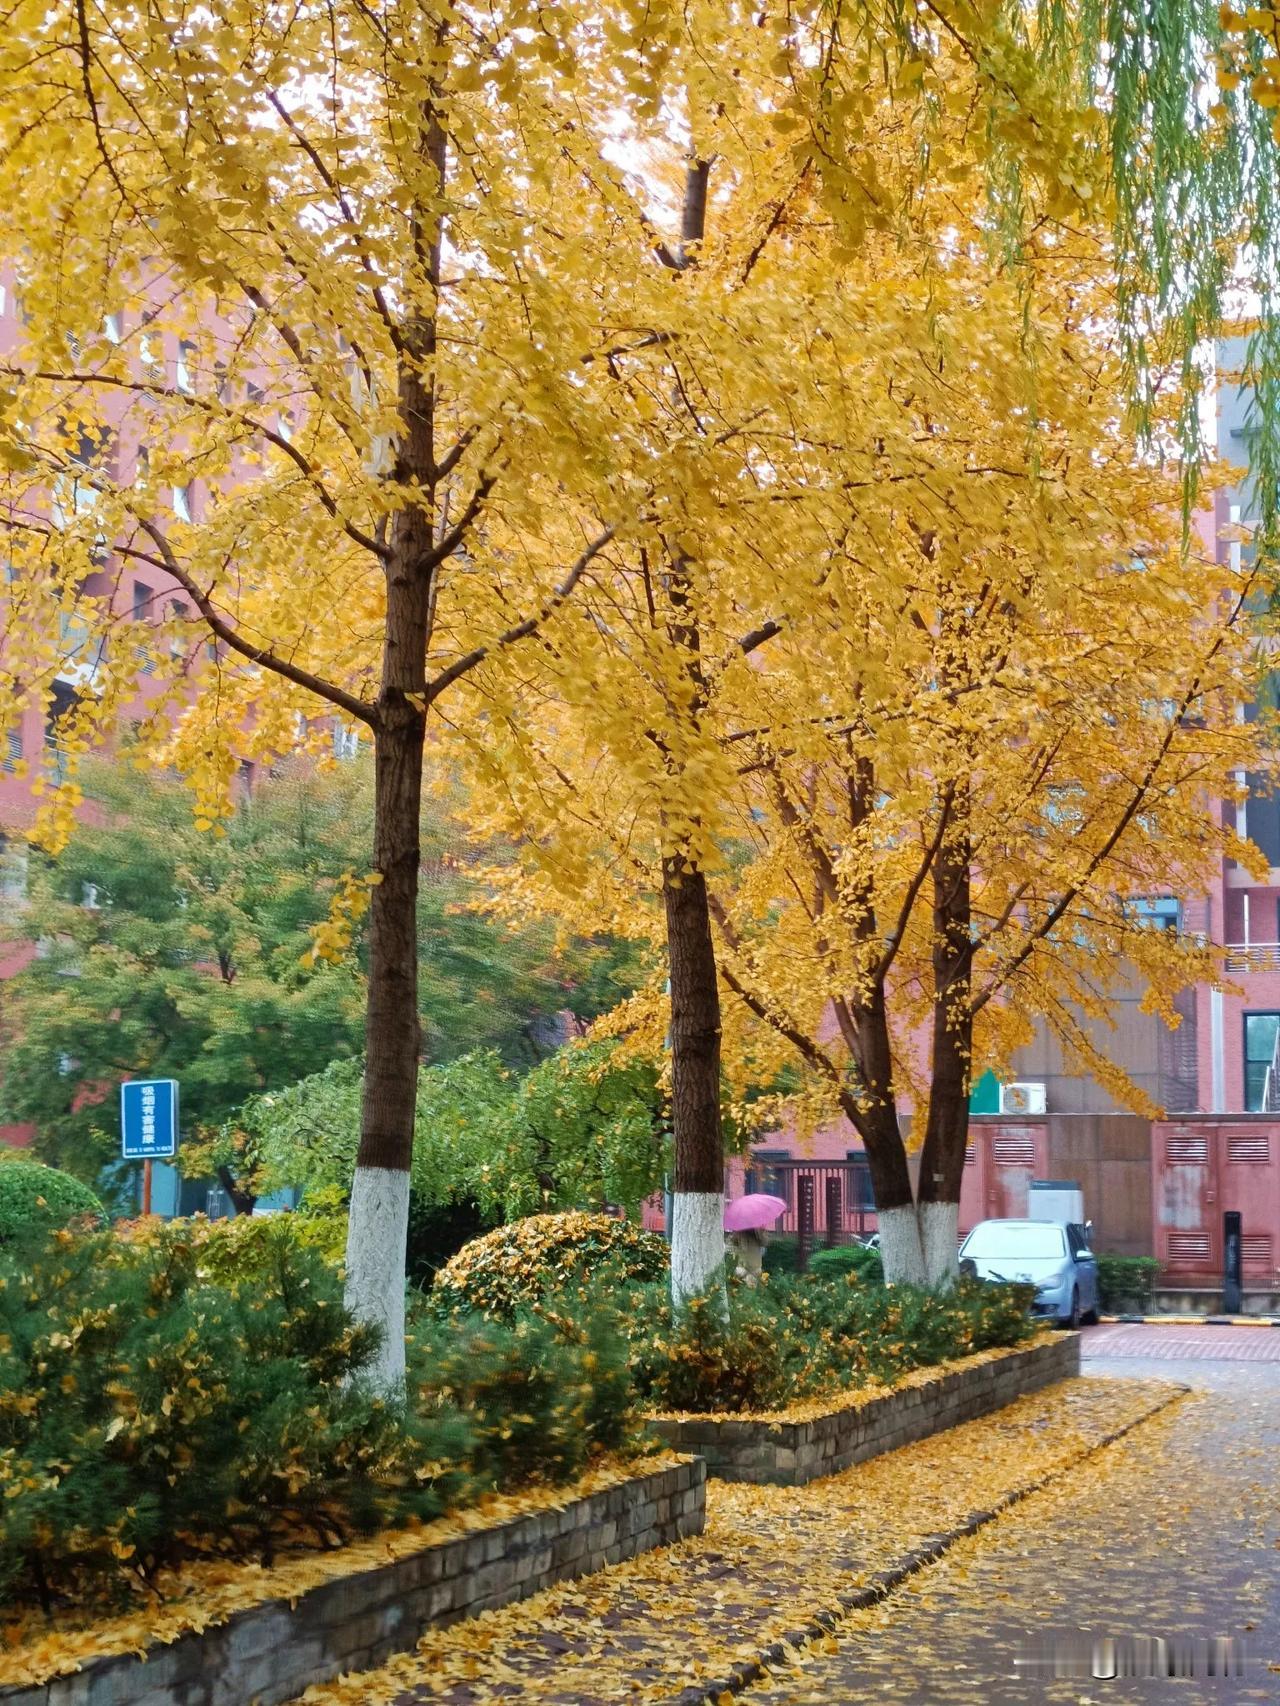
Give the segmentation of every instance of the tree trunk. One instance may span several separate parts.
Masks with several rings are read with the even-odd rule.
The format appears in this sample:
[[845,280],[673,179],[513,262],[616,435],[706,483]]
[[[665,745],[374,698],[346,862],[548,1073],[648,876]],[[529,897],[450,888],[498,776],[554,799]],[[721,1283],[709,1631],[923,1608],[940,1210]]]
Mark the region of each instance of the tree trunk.
[[240,1216],[251,1216],[257,1200],[256,1194],[240,1185],[229,1166],[222,1165],[217,1168],[217,1175],[222,1188],[226,1191],[236,1214]]
[[382,879],[373,890],[370,910],[366,1050],[360,1141],[349,1210],[346,1300],[359,1319],[378,1326],[382,1341],[370,1376],[377,1386],[390,1391],[404,1380],[404,1296],[409,1192],[420,1045],[418,1012],[417,909],[421,782],[425,718],[400,697],[398,709],[388,702],[375,741],[375,869]]
[[724,1170],[720,1104],[721,1020],[716,965],[705,877],[676,855],[663,861],[663,889],[671,989],[672,1122],[675,1140],[675,1172],[670,1233],[672,1297],[676,1305],[724,1281]]
[[[431,632],[436,555],[435,358],[437,338],[434,302],[405,317],[397,399],[402,427],[391,477],[400,488],[412,487],[422,494],[395,511],[390,528],[384,649],[375,734],[374,865],[377,878],[370,906],[366,1047],[360,1138],[348,1220],[346,1299],[354,1314],[380,1328],[380,1347],[370,1377],[378,1388],[392,1392],[404,1384],[404,1307],[409,1196],[420,1051],[417,908],[421,849],[420,813],[427,704],[426,658]],[[438,211],[420,211],[414,218],[413,237],[428,283],[438,291],[443,227]],[[431,178],[442,192],[446,181],[447,141],[431,100],[423,105],[419,147]]]
[[[866,1149],[876,1205],[881,1258],[887,1284],[924,1285],[926,1274],[924,1253],[893,1083],[893,1062],[887,1000],[883,977],[875,975],[865,993],[836,1002],[836,1014],[845,1043],[856,1065],[861,1094],[841,1097],[846,1115],[862,1137]],[[850,828],[857,833],[875,811],[876,781],[873,766],[862,756],[854,761],[849,779],[848,797]],[[874,942],[877,928],[876,897],[870,882],[863,889],[860,916],[855,933],[864,943]]]
[[925,1258],[907,1158],[893,1099],[883,1097],[869,1105],[847,1093],[841,1098],[844,1111],[862,1138],[866,1151],[876,1209],[881,1256],[886,1284],[926,1284]]
[[973,1021],[971,1003],[971,854],[966,812],[954,798],[951,806],[960,826],[937,853],[934,867],[933,970],[935,1002],[933,1020],[931,1086],[918,1189],[918,1214],[928,1285],[943,1290],[953,1285],[958,1277],[958,1211],[968,1133],[968,1109]]

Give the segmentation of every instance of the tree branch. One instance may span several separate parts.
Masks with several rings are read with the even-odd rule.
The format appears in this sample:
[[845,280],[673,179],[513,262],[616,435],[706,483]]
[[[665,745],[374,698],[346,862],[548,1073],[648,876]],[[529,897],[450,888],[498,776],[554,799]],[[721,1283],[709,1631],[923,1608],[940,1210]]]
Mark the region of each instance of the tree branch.
[[200,588],[175,557],[162,530],[146,517],[134,517],[137,524],[155,544],[157,556],[123,544],[112,548],[124,555],[148,562],[168,573],[191,597],[203,620],[213,633],[233,650],[247,659],[337,706],[353,718],[376,729],[377,723],[376,707],[306,669],[278,656],[268,648],[254,646],[217,612],[210,595]]
[[491,642],[476,648],[447,667],[428,685],[426,697],[428,706],[451,684],[484,661],[493,651],[503,649],[531,636],[570,598],[590,563],[609,545],[617,531],[616,525],[610,525],[585,548],[568,573],[537,613],[510,628]]

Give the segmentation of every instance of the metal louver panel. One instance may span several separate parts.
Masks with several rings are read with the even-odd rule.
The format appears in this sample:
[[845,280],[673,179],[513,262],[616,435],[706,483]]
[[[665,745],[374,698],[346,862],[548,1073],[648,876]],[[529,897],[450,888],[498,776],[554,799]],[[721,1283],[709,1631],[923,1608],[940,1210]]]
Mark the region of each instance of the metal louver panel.
[[1034,1139],[1030,1136],[996,1135],[993,1141],[993,1157],[997,1164],[1032,1167],[1035,1163]]
[[1267,1163],[1270,1158],[1269,1134],[1264,1133],[1232,1134],[1228,1135],[1227,1158],[1229,1162],[1242,1162]]
[[1166,1159],[1170,1164],[1181,1165],[1205,1165],[1208,1160],[1208,1141],[1205,1133],[1181,1133],[1175,1132],[1169,1134],[1166,1141]]
[[1210,1236],[1205,1232],[1169,1231],[1168,1236],[1168,1258],[1171,1263],[1195,1264],[1210,1262]]

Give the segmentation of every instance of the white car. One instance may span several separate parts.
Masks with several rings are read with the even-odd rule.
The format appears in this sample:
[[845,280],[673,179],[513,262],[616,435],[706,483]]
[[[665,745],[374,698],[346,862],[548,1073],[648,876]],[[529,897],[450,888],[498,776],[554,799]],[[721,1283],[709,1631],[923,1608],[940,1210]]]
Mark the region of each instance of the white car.
[[961,1262],[971,1262],[978,1277],[997,1281],[1031,1283],[1036,1287],[1033,1312],[1057,1319],[1063,1326],[1076,1327],[1083,1321],[1096,1321],[1099,1304],[1097,1262],[1088,1245],[1088,1228],[1084,1225],[1021,1219],[993,1219],[981,1222],[970,1231],[959,1250]]

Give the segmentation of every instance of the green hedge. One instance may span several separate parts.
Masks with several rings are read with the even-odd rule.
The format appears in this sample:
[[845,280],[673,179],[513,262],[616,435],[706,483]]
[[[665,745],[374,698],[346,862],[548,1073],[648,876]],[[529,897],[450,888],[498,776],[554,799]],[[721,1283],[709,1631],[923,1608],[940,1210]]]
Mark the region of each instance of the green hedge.
[[900,1285],[890,1288],[867,1286],[855,1273],[833,1278],[780,1276],[759,1287],[730,1286],[727,1321],[716,1299],[699,1299],[677,1315],[657,1289],[633,1304],[622,1323],[631,1338],[632,1364],[639,1395],[655,1409],[727,1412],[776,1408],[797,1400],[829,1395],[873,1381],[890,1383],[911,1369],[1022,1341],[1037,1329],[1029,1313],[1034,1288],[965,1281],[945,1296]]
[[318,1251],[300,1247],[289,1215],[244,1224],[233,1237],[201,1223],[152,1224],[131,1234],[54,1232],[46,1239],[0,1247],[0,1599],[98,1604],[150,1579],[160,1567],[197,1555],[271,1558],[282,1545],[323,1545],[412,1516],[426,1517],[491,1488],[569,1478],[598,1451],[626,1446],[633,1434],[632,1389],[623,1343],[610,1320],[439,1324],[409,1344],[408,1402],[391,1404],[372,1394],[361,1378],[376,1349],[376,1333],[354,1321],[344,1305],[340,1274]]
[[879,1251],[856,1243],[823,1248],[814,1252],[809,1261],[808,1273],[823,1278],[833,1278],[852,1273],[866,1285],[884,1285],[883,1265]]
[[74,1176],[34,1161],[8,1161],[0,1169],[0,1242],[49,1229],[64,1227],[80,1218],[101,1226],[105,1219],[103,1205],[89,1188]]
[[1155,1258],[1100,1254],[1097,1259],[1100,1304],[1103,1310],[1110,1312],[1130,1306],[1136,1306],[1136,1312],[1145,1312],[1150,1306],[1159,1264]]

